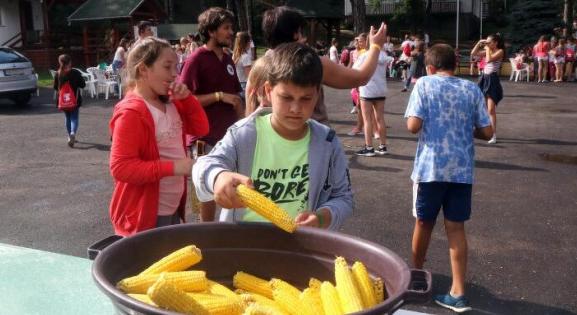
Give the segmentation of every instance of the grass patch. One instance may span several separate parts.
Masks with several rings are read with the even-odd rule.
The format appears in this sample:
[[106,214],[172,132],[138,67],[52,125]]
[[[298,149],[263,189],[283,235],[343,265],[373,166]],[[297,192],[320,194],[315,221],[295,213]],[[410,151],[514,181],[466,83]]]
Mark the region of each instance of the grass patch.
[[43,70],[38,72],[38,86],[40,87],[44,87],[49,88],[53,87],[53,79],[49,72],[47,70]]

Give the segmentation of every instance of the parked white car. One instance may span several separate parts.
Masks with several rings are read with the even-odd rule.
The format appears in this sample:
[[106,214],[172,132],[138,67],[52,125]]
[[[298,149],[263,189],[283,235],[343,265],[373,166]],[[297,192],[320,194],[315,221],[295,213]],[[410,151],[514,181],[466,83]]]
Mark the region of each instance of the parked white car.
[[36,93],[37,87],[37,77],[31,62],[24,56],[11,48],[2,46],[0,49],[0,98],[7,98],[11,99],[19,105],[26,105],[30,100],[32,93]]

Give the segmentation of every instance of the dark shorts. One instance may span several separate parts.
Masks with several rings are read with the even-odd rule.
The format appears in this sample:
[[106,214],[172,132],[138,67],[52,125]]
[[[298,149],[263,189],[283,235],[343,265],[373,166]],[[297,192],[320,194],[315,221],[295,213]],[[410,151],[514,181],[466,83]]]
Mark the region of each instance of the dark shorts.
[[494,72],[490,74],[482,74],[479,80],[478,85],[482,91],[485,97],[490,97],[494,101],[496,105],[503,99],[503,91],[498,74]]
[[415,183],[413,189],[413,215],[418,218],[425,221],[435,221],[442,207],[445,219],[455,222],[463,222],[469,220],[471,212],[471,207],[472,185],[468,184],[441,182],[426,182],[424,183]]
[[382,101],[386,100],[386,97],[378,97],[370,98],[360,97],[361,100],[368,101]]

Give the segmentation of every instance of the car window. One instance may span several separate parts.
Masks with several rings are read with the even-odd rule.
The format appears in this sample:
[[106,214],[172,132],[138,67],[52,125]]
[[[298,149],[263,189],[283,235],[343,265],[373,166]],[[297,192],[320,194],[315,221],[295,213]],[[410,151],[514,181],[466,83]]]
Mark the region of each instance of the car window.
[[11,63],[23,62],[27,62],[29,61],[25,58],[17,54],[13,51],[9,49],[4,48],[0,48],[0,64]]

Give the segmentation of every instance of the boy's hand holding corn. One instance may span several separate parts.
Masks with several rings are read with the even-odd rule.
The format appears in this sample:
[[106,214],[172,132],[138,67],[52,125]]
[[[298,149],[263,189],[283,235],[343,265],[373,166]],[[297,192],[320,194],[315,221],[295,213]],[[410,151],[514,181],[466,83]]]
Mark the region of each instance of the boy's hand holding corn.
[[252,181],[250,178],[241,174],[228,171],[222,171],[216,178],[214,185],[214,198],[215,202],[224,208],[232,209],[235,208],[242,208],[245,206],[240,199],[236,191],[236,187],[240,184],[243,184],[253,189]]

